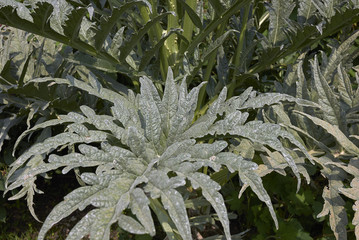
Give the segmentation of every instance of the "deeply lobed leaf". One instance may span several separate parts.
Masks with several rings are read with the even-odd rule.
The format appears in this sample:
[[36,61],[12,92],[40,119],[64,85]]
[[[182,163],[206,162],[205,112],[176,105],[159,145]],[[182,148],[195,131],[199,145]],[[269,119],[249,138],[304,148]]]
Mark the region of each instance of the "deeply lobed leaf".
[[[127,97],[113,92],[101,86],[95,78],[88,84],[75,79],[39,79],[33,81],[39,83],[53,81],[62,84],[70,84],[98,97],[111,102],[113,116],[97,115],[95,111],[85,105],[81,107],[82,114],[74,113],[59,116],[59,120],[51,120],[26,131],[19,141],[27,134],[42,128],[65,124],[68,132],[58,134],[34,146],[22,154],[13,165],[9,178],[9,190],[22,186],[28,188],[26,180],[61,167],[64,174],[74,168],[96,167],[95,173],[84,171],[80,178],[88,185],[77,189],[65,197],[64,201],[55,207],[46,220],[38,238],[43,239],[47,231],[56,223],[76,210],[81,210],[90,205],[96,208],[77,224],[69,234],[68,239],[89,235],[94,239],[108,239],[109,229],[113,223],[118,222],[120,227],[129,232],[139,234],[147,233],[153,236],[155,231],[149,207],[155,212],[161,208],[152,206],[150,202],[161,198],[161,204],[168,213],[168,217],[173,221],[172,227],[176,228],[183,239],[191,239],[190,223],[186,209],[183,192],[180,187],[186,184],[186,179],[192,184],[194,189],[201,189],[202,195],[214,208],[223,226],[227,239],[231,239],[227,209],[220,191],[221,186],[208,176],[197,171],[204,167],[209,167],[216,172],[224,168],[237,172],[245,187],[249,185],[262,201],[266,203],[276,224],[277,220],[268,194],[262,184],[261,178],[256,172],[257,165],[249,159],[245,160],[236,154],[223,152],[229,144],[222,140],[204,144],[199,139],[206,135],[217,136],[228,135],[232,138],[247,139],[254,143],[273,148],[282,155],[300,181],[299,172],[295,162],[279,139],[287,138],[306,154],[304,147],[290,134],[275,124],[268,124],[256,121],[245,124],[248,115],[238,110],[244,107],[248,107],[254,93],[250,88],[240,97],[226,101],[226,89],[223,90],[217,100],[211,105],[205,114],[195,121],[194,116],[200,85],[188,92],[185,80],[179,85],[175,84],[171,69],[169,69],[164,95],[161,97],[151,81],[145,77],[141,79],[141,93],[136,96],[130,91]],[[61,156],[52,153],[46,161],[41,160],[35,165],[31,163],[36,154],[45,154],[63,146],[74,146],[78,151]],[[295,99],[284,96],[257,96],[261,103],[273,99],[270,104]],[[124,215],[124,209],[130,209],[136,218]],[[112,141],[113,136],[118,143]],[[257,104],[254,108],[262,106]]]

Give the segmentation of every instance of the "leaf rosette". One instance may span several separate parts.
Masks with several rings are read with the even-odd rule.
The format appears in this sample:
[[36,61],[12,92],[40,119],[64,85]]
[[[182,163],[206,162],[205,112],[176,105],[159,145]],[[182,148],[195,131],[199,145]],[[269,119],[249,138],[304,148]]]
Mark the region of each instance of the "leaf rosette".
[[[19,187],[23,188],[11,199],[16,199],[27,195],[30,210],[35,217],[32,200],[36,188],[35,181],[38,176],[60,168],[64,174],[73,169],[81,168],[81,180],[86,184],[68,194],[51,212],[46,219],[37,239],[44,239],[46,232],[54,225],[77,210],[82,210],[91,205],[95,207],[75,225],[66,239],[79,239],[88,235],[92,239],[109,239],[111,225],[117,222],[122,229],[131,233],[155,235],[155,226],[150,209],[157,215],[158,219],[169,219],[170,230],[163,228],[168,235],[181,239],[192,239],[190,222],[185,203],[191,191],[198,190],[214,209],[223,227],[226,238],[231,239],[227,209],[220,191],[221,185],[204,172],[202,168],[211,169],[212,174],[225,169],[231,172],[237,172],[243,185],[243,190],[249,186],[268,207],[277,226],[278,224],[270,198],[262,183],[262,174],[253,160],[227,150],[232,139],[248,141],[259,146],[267,146],[281,155],[284,160],[284,165],[290,167],[300,183],[299,171],[295,161],[281,140],[285,138],[298,147],[303,154],[310,159],[303,146],[288,132],[282,129],[279,125],[248,120],[248,108],[259,108],[284,101],[298,101],[306,106],[311,102],[300,101],[288,95],[270,94],[258,95],[250,88],[239,96],[226,100],[226,87],[202,116],[196,116],[197,99],[202,84],[188,92],[185,77],[180,84],[176,84],[170,68],[162,97],[150,79],[146,77],[141,78],[141,92],[137,95],[130,91],[127,96],[102,87],[93,75],[89,84],[73,78],[64,79],[44,78],[32,80],[37,83],[52,82],[73,86],[112,103],[111,115],[99,115],[88,106],[80,106],[81,113],[70,112],[66,115],[36,125],[22,134],[18,139],[17,144],[28,134],[39,129],[61,125],[67,125],[66,131],[35,144],[26,151],[12,164],[7,183],[7,192]],[[55,154],[52,150],[69,148],[69,154]]]

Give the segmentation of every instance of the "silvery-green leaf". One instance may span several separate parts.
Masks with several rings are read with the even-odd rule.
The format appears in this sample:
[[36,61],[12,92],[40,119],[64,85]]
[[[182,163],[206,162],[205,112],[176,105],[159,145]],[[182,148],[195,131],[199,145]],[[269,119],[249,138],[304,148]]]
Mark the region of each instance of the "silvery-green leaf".
[[37,239],[41,240],[45,238],[45,235],[48,230],[62,219],[68,216],[78,208],[83,200],[97,193],[102,188],[98,186],[87,186],[78,188],[70,193],[66,196],[64,201],[55,206],[47,217],[45,221],[42,226]]
[[188,148],[187,152],[190,154],[192,158],[200,158],[204,159],[208,158],[208,159],[220,152],[225,148],[226,148],[228,144],[224,141],[217,141],[211,144],[197,144]]
[[311,62],[311,66],[313,75],[313,80],[315,88],[318,94],[318,102],[322,109],[324,113],[324,120],[331,124],[335,125],[342,129],[343,125],[340,116],[341,116],[339,103],[335,95],[332,90],[328,84],[327,80],[322,74],[319,65],[317,57],[315,57],[314,61]]
[[253,170],[256,166],[257,165],[252,162],[250,162],[243,160],[240,165],[238,170],[239,176],[241,180],[244,184],[248,184],[254,192],[255,192],[259,199],[265,203],[269,209],[271,215],[275,223],[277,230],[278,228],[278,221],[275,213],[269,196],[263,185],[262,180]]
[[33,18],[29,9],[22,3],[12,0],[4,0],[0,3],[0,7],[10,6],[17,10],[16,11],[16,12],[19,17],[28,21],[33,22]]
[[209,133],[209,129],[212,124],[214,123],[217,118],[217,114],[222,115],[225,108],[225,102],[227,94],[227,88],[225,87],[221,92],[218,97],[209,107],[205,115],[201,116],[198,120],[194,121],[196,122],[182,134],[181,138],[185,139],[186,138],[201,137]]
[[342,43],[338,48],[334,48],[329,58],[328,64],[325,67],[323,74],[324,79],[331,79],[331,77],[334,72],[343,59],[347,56],[348,52],[347,54],[349,48],[358,37],[359,36],[359,32],[356,32],[353,34]]
[[[46,163],[40,164],[36,164],[39,166],[31,166],[31,161],[35,159],[35,157],[29,161],[30,165],[30,166],[26,166],[25,168],[17,170],[22,173],[20,174],[19,175],[16,171],[13,176],[16,176],[16,181],[12,182],[11,182],[9,186],[7,186],[7,191],[9,191],[21,186],[25,186],[28,182],[30,180],[36,176],[37,175],[48,172],[52,170],[57,169],[66,165],[66,163],[60,163],[44,164]],[[12,181],[11,177],[10,179],[9,177],[9,181]],[[41,160],[42,162],[42,158],[40,158]]]
[[151,193],[151,197],[154,198],[160,197],[164,207],[168,212],[171,218],[183,239],[191,239],[191,235],[190,226],[183,198],[179,192],[174,189],[185,184],[184,178],[180,176],[169,178],[163,171],[153,170],[149,176],[149,184],[145,187],[145,191]]
[[89,131],[87,127],[85,125],[77,123],[73,123],[68,125],[66,130],[71,133],[75,133],[79,135],[79,136],[83,136],[84,137],[89,136]]
[[341,193],[346,196],[354,200],[359,200],[359,191],[358,193],[359,185],[359,178],[357,177],[356,177],[351,181],[350,186],[352,188],[339,188],[340,193]]
[[331,18],[335,13],[334,2],[337,0],[328,0],[321,2],[323,1],[316,0],[311,1],[318,10],[320,14],[326,18]]
[[228,167],[231,172],[238,171],[239,177],[245,186],[250,186],[251,188],[261,201],[263,201],[267,206],[274,221],[277,229],[278,227],[278,221],[275,213],[269,196],[263,185],[262,180],[255,171],[259,167],[256,163],[243,159],[243,158],[232,153],[218,153],[217,156],[217,161]]
[[56,125],[65,123],[67,122],[66,120],[58,119],[53,119],[36,125],[32,128],[25,131],[19,136],[15,143],[14,147],[14,151],[15,151],[18,145],[23,138],[30,133],[35,131],[41,129],[52,126],[56,126]]
[[191,231],[188,217],[187,215],[185,206],[183,198],[179,192],[173,189],[169,189],[167,190],[163,190],[162,194],[161,195],[161,200],[165,209],[168,210],[170,216],[174,222],[180,234],[183,238],[184,239],[188,240],[192,239],[191,235]]
[[220,93],[217,99],[209,106],[208,113],[210,115],[215,115],[217,114],[222,115],[223,111],[224,111],[223,107],[227,97],[227,89],[225,86],[222,91]]
[[48,2],[54,7],[50,20],[50,24],[53,29],[62,34],[63,34],[63,30],[62,25],[65,25],[65,21],[68,20],[67,15],[70,14],[73,9],[73,6],[72,6],[64,0],[57,1],[51,0],[45,0]]
[[154,237],[155,232],[155,228],[154,224],[149,207],[150,202],[148,198],[145,194],[142,189],[138,188],[135,188],[131,193],[131,198],[130,207],[132,211],[136,216],[141,223],[149,234]]
[[16,194],[10,198],[8,199],[11,200],[15,200],[20,198],[26,195],[27,205],[32,216],[39,222],[41,222],[38,218],[35,212],[34,205],[34,198],[35,192],[39,193],[43,193],[43,192],[37,189],[35,183],[36,177],[34,177],[27,179],[27,180],[23,186],[23,188]]
[[[116,104],[112,107],[111,108],[111,112],[112,114],[122,125],[127,126],[130,121],[131,121],[131,116],[132,118],[135,117],[131,114],[131,110],[127,108],[127,107],[120,103],[114,103]],[[135,121],[135,123],[140,122],[139,120],[137,121]]]
[[132,152],[136,154],[137,156],[141,156],[145,151],[146,145],[146,140],[144,136],[139,133],[137,129],[133,127],[129,127],[128,130],[128,138],[127,143],[129,147],[130,147]]
[[81,239],[86,236],[90,234],[92,219],[98,217],[97,215],[99,211],[98,209],[95,209],[91,211],[84,217],[72,228],[67,237],[66,240],[76,240]]
[[359,212],[358,214],[359,206],[359,201],[355,201],[355,204],[353,205],[353,209],[355,212],[354,217],[352,221],[352,223],[355,227],[355,234],[356,238],[359,238]]
[[88,198],[83,200],[79,206],[78,209],[82,212],[87,206],[91,205],[94,207],[98,208],[102,208],[113,207],[116,203],[120,194],[121,193],[113,193],[111,188],[104,188],[100,190],[95,194]]
[[315,158],[318,163],[322,165],[323,169],[321,171],[322,175],[328,179],[328,186],[324,187],[322,195],[324,200],[324,205],[322,210],[317,217],[321,217],[329,215],[329,220],[331,228],[334,233],[337,239],[346,239],[347,235],[346,229],[346,225],[348,224],[347,216],[345,208],[345,203],[339,194],[341,189],[343,188],[343,182],[346,177],[346,173],[342,169],[337,167],[333,165],[327,165],[338,160],[334,159],[331,155],[326,155],[319,158]]
[[343,200],[336,191],[331,191],[331,187],[324,187],[322,195],[325,201],[322,211],[317,215],[318,218],[324,216],[329,215],[330,222],[331,228],[334,233],[336,237],[336,239],[345,239],[347,238],[347,234],[345,226],[347,225],[347,219],[344,207],[345,202]]
[[159,162],[164,161],[172,157],[172,156],[176,156],[181,153],[186,151],[189,147],[195,144],[195,140],[191,140],[187,139],[188,140],[180,141],[176,142],[166,148],[165,152],[162,154],[159,160]]
[[348,75],[342,65],[340,64],[337,69],[338,73],[339,84],[338,89],[340,96],[343,102],[349,107],[353,107],[353,97],[354,95],[351,82],[348,76]]
[[310,18],[313,18],[315,11],[316,10],[312,2],[312,0],[305,0],[299,2],[298,17],[298,22],[300,22],[302,24],[307,24],[313,22],[311,21],[312,19]]
[[151,207],[155,213],[162,227],[162,228],[166,233],[166,235],[170,238],[168,239],[182,240],[181,236],[180,236],[177,234],[175,234],[176,228],[173,222],[167,212],[162,205],[157,199],[151,199]]
[[[62,173],[65,174],[69,172],[71,170],[78,167],[91,167],[100,166],[103,164],[112,164],[113,168],[115,165],[114,161],[115,157],[102,151],[97,151],[90,155],[84,155],[86,156],[76,153],[72,153],[64,156],[50,155],[49,158],[49,162],[54,165],[61,165],[66,166],[62,169]],[[84,145],[80,145],[81,147],[79,148],[84,149]]]
[[110,235],[111,226],[113,223],[111,221],[113,217],[114,210],[113,206],[108,208],[107,207],[105,208],[96,209],[96,216],[89,218],[93,221],[92,222],[90,230],[90,239],[93,240],[98,240],[109,239]]
[[[260,169],[262,165],[259,165],[258,170],[259,168],[260,170],[258,174],[262,177],[271,172],[274,171],[285,176],[286,174],[287,173],[283,170],[287,167],[287,165],[284,158],[283,157],[279,152],[272,152],[266,149],[269,156],[263,155],[261,153],[261,158],[263,162],[265,167],[262,167],[264,169]],[[298,165],[298,169],[299,171],[299,167]]]
[[202,137],[208,134],[209,132],[209,128],[211,124],[210,120],[206,117],[208,116],[206,115],[202,117],[204,118],[202,119],[207,118],[208,120],[208,122],[205,121],[201,119],[201,121],[199,122],[197,122],[190,127],[180,136],[179,140],[195,138]]
[[69,234],[66,239],[69,240],[81,239],[87,235],[89,235],[90,239],[98,240],[103,239],[109,239],[110,233],[110,228],[112,224],[108,222],[112,216],[113,208],[103,208],[101,209],[96,209],[92,210],[75,225],[71,230]]
[[227,210],[225,206],[223,197],[222,196],[218,191],[220,190],[220,185],[212,180],[211,180],[209,176],[204,174],[198,173],[194,173],[188,177],[192,184],[195,189],[199,188],[199,186],[202,190],[202,193],[206,200],[211,203],[212,206],[215,210],[223,226],[226,237],[230,240],[231,236],[229,227],[229,223]]
[[68,144],[72,144],[84,142],[88,143],[93,142],[98,142],[105,141],[107,137],[107,133],[100,131],[90,130],[88,136],[81,136],[77,134],[71,133],[61,133],[53,137],[46,139],[43,143],[39,143],[35,144],[21,155],[12,165],[12,169],[9,172],[9,177],[23,164],[34,155],[42,154],[53,150],[60,146]]
[[130,192],[128,191],[127,190],[131,188],[133,185],[133,181],[124,177],[123,179],[127,182],[123,183],[122,184],[122,179],[118,181],[114,184],[110,183],[112,184],[112,189],[110,184],[109,189],[111,189],[112,191],[116,191],[117,187],[121,187],[119,189],[119,191],[123,193],[119,198],[117,203],[116,204],[115,213],[112,217],[113,220],[116,220],[117,216],[118,216],[129,206],[130,202]]
[[252,98],[248,99],[243,105],[238,108],[240,109],[244,109],[251,108],[255,109],[264,107],[266,105],[271,106],[269,105],[277,104],[281,102],[289,101],[290,102],[294,102],[302,106],[313,107],[320,107],[316,103],[302,99],[296,98],[289,95],[284,94],[280,93],[264,93]]
[[8,136],[8,132],[12,126],[13,126],[19,123],[21,119],[22,118],[17,118],[17,116],[15,115],[13,116],[5,119],[1,119],[0,124],[0,151],[1,151],[4,141]]
[[210,127],[209,132],[209,133],[214,134],[214,133],[221,134],[226,134],[238,128],[236,127],[242,126],[246,121],[249,115],[248,112],[235,111],[230,113],[222,120],[218,121]]
[[99,180],[99,176],[93,173],[85,172],[87,173],[82,173],[80,177],[81,177],[81,181],[82,179],[86,184],[91,185],[98,185],[100,184]]
[[[289,153],[278,139],[279,137],[283,137],[287,138],[296,145],[306,151],[302,145],[290,134],[284,131],[277,125],[267,123],[263,123],[258,121],[253,121],[241,126],[239,126],[232,130],[228,131],[230,134],[237,135],[250,139],[253,142],[255,142],[270,146],[272,148],[280,152],[284,157],[289,165],[296,176],[298,180],[298,188],[300,185],[300,176],[296,165],[293,159]],[[311,155],[310,157],[308,153],[308,158],[311,159]]]
[[[297,73],[298,79],[296,83],[296,97],[299,98],[307,99],[311,99],[309,90],[307,84],[307,83],[303,70],[303,61],[299,61],[298,66]],[[312,124],[308,123],[308,119],[304,117],[299,115],[295,115],[295,117],[297,124],[299,128],[300,129],[304,131],[314,133],[315,131]],[[298,105],[294,107],[296,108],[295,109],[299,111],[304,111],[304,110],[303,106]],[[311,113],[314,114],[314,110],[313,112],[312,109],[307,109],[307,113]]]
[[237,110],[241,107],[243,106],[243,105],[251,95],[252,93],[253,95],[252,89],[254,88],[250,87],[243,92],[243,93],[238,96],[230,98],[226,103],[225,106],[226,111],[228,112],[232,112]]
[[111,43],[110,50],[111,54],[115,57],[118,57],[120,48],[121,44],[122,45],[124,37],[124,33],[125,27],[121,27],[116,33],[113,38]]
[[[191,155],[187,153],[180,153],[178,154],[173,156],[159,162],[158,167],[163,171],[168,172],[175,169],[175,168],[183,163],[194,159],[191,159]],[[196,160],[196,162],[191,165],[195,165],[197,162]],[[202,163],[201,166],[203,165]],[[199,166],[198,168],[200,168]]]
[[155,88],[150,80],[145,78],[140,79],[141,85],[140,109],[142,115],[143,115],[145,123],[145,137],[151,142],[153,142],[157,149],[161,148],[160,144],[161,128],[161,117],[160,112],[163,112],[160,98]]
[[356,200],[353,206],[353,209],[355,212],[352,222],[352,223],[355,227],[355,234],[358,239],[359,235],[359,210],[358,206],[359,204],[359,195],[358,191],[359,187],[359,181],[358,177],[355,177],[351,182],[350,184],[351,188],[339,188],[339,192],[352,199]]
[[119,216],[118,223],[119,227],[128,232],[134,234],[146,234],[148,233],[144,227],[137,221],[131,217],[122,214]]
[[200,88],[205,84],[203,83],[198,86],[194,88],[187,94],[187,88],[185,78],[180,86],[179,93],[178,107],[176,113],[170,122],[170,128],[168,137],[168,141],[171,143],[175,141],[175,139],[187,129],[191,123],[193,119],[195,110],[197,106],[197,100]]
[[230,149],[229,151],[240,155],[244,158],[249,159],[253,159],[255,152],[255,150],[253,144],[250,140],[246,139],[242,139],[240,142],[240,144],[238,146],[230,145]]
[[166,83],[164,93],[162,100],[163,112],[161,112],[161,117],[163,122],[162,127],[163,125],[163,130],[166,135],[168,135],[170,127],[170,122],[175,115],[177,111],[178,105],[178,92],[175,83],[172,70],[169,67],[167,74]]
[[[277,122],[281,124],[287,125],[291,125],[291,120],[287,113],[286,112],[283,105],[281,104],[280,104],[272,107],[273,110],[277,117]],[[295,138],[297,140],[301,143],[301,145],[305,146],[305,144],[296,131],[292,130],[287,128],[286,130],[292,134]]]
[[175,188],[185,185],[185,180],[183,176],[178,176],[169,178],[166,173],[158,170],[152,170],[148,177],[151,184],[157,188],[157,189],[162,190],[168,189]]
[[281,0],[275,0],[271,1],[271,5],[266,6],[268,7],[267,8],[269,13],[269,38],[273,45],[276,45],[282,41],[286,38],[285,32],[284,31],[288,24],[286,20],[287,19],[289,19],[289,17],[293,10],[295,6],[295,2],[291,1]]
[[337,127],[339,126],[331,125],[331,124],[316,117],[306,114],[302,112],[295,111],[295,112],[304,116],[308,118],[312,121],[317,125],[322,127],[323,128],[334,137],[335,137],[338,143],[342,146],[350,153],[358,155],[359,153],[359,148],[345,136],[345,134]]
[[115,118],[105,115],[97,115],[92,109],[84,105],[80,107],[81,111],[87,116],[86,122],[90,124],[93,124],[97,129],[102,130],[108,130],[112,132],[119,140],[124,130],[123,128],[114,123]]

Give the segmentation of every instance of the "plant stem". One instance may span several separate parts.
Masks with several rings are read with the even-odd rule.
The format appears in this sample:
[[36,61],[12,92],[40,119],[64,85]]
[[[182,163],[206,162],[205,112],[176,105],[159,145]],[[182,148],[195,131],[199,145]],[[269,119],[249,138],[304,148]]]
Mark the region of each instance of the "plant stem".
[[238,74],[240,65],[241,63],[241,56],[245,41],[245,35],[247,27],[248,18],[251,6],[250,5],[246,5],[244,8],[244,13],[241,31],[240,33],[238,45],[236,49],[234,60],[234,73],[233,71],[232,81],[235,81],[236,75]]
[[[186,12],[184,17],[182,29],[183,29],[183,36],[189,41],[187,42],[191,42],[192,37],[194,28],[194,25],[188,14]],[[185,2],[194,10],[195,10],[197,4],[197,0],[189,0]],[[185,45],[187,45],[183,40],[180,45],[180,52],[184,52],[184,50],[187,46]]]
[[[208,82],[210,78],[212,70],[216,62],[217,52],[218,51],[216,51],[212,53],[209,58],[203,81]],[[199,94],[198,106],[197,107],[199,110],[206,102],[206,88],[204,87],[202,87]],[[221,36],[225,30],[226,26],[225,24],[221,24],[216,32],[216,36],[217,38]]]
[[[175,63],[178,51],[178,38],[176,34],[174,34],[169,37],[166,40],[164,44],[166,51],[167,58],[168,64],[169,66],[173,66]],[[168,15],[167,31],[168,33],[171,29],[178,28],[179,28],[178,19],[177,7],[177,3],[176,0],[168,0],[168,5],[169,9],[168,10],[173,12],[176,14],[174,15]]]
[[235,89],[237,86],[236,81],[236,77],[239,71],[240,66],[242,61],[241,56],[245,41],[245,35],[247,27],[248,18],[251,7],[249,4],[244,6],[244,13],[243,20],[238,43],[234,57],[234,69],[231,82],[228,88],[228,97],[232,97]]
[[[163,82],[164,81],[165,81],[167,75],[168,67],[168,63],[166,49],[163,47],[161,47],[159,55],[160,57],[160,70]],[[151,17],[155,17],[158,13],[156,11],[157,7],[153,0],[149,0],[150,3],[152,7],[152,16],[150,16],[148,7],[146,6],[140,6],[140,13],[144,22],[144,24],[150,21],[151,21]],[[149,36],[151,41],[153,45],[161,39],[163,30],[160,24],[156,23],[154,28],[149,30]]]

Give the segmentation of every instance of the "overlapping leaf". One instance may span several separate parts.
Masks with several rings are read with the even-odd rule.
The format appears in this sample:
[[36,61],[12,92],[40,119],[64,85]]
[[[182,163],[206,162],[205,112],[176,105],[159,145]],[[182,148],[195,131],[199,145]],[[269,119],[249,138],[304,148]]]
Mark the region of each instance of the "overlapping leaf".
[[[277,222],[269,196],[263,187],[260,176],[255,172],[256,164],[233,154],[222,153],[228,144],[224,141],[216,141],[212,143],[203,143],[195,141],[205,135],[228,134],[233,137],[246,138],[257,144],[267,145],[281,153],[298,178],[298,168],[280,141],[279,137],[288,139],[305,153],[304,147],[287,132],[276,125],[257,122],[245,123],[248,115],[239,111],[246,103],[252,90],[245,91],[244,95],[226,102],[226,89],[223,90],[217,100],[211,104],[207,112],[195,122],[194,114],[201,85],[188,92],[185,80],[179,85],[175,84],[171,69],[169,69],[164,95],[160,96],[150,79],[145,77],[141,79],[141,93],[136,96],[131,92],[126,96],[115,93],[105,88],[92,76],[89,84],[72,78],[66,79],[39,79],[32,81],[39,83],[52,81],[77,87],[88,93],[113,103],[112,112],[114,116],[100,115],[86,105],[81,107],[82,114],[74,113],[59,116],[59,119],[44,122],[25,132],[18,141],[22,140],[25,135],[37,130],[63,124],[67,125],[67,132],[61,133],[34,145],[21,155],[13,165],[9,175],[9,190],[23,186],[22,196],[33,194],[34,180],[29,184],[28,179],[35,179],[39,175],[61,167],[64,174],[74,168],[96,167],[95,173],[85,172],[80,176],[87,185],[72,192],[50,213],[40,233],[39,239],[43,239],[47,231],[61,219],[77,209],[81,210],[90,204],[98,209],[89,212],[87,216],[79,222],[69,234],[68,239],[89,235],[94,239],[108,239],[109,226],[118,221],[120,227],[132,233],[154,235],[155,231],[149,205],[155,211],[163,208],[168,213],[156,213],[161,219],[165,216],[172,220],[171,228],[176,228],[183,239],[191,239],[190,225],[182,193],[178,188],[184,185],[187,178],[196,190],[200,188],[203,196],[214,208],[224,228],[227,239],[231,239],[228,216],[223,197],[219,191],[221,187],[207,175],[196,172],[203,167],[209,167],[218,172],[223,166],[238,173],[245,186],[250,186],[258,196],[270,208],[273,219]],[[41,158],[34,164],[35,156],[41,154],[45,155],[58,148],[72,145],[77,146],[78,151],[61,156],[53,153],[46,159]],[[289,97],[258,95],[262,102],[271,99],[275,102],[287,101]],[[150,202],[160,198],[162,206],[153,207]],[[137,219],[122,214],[128,207]],[[98,147],[90,146],[99,141]],[[262,129],[260,134],[256,134],[258,128]],[[112,137],[117,139],[117,143],[112,141]],[[173,231],[165,230],[169,235]],[[267,128],[273,130],[265,132]]]
[[[299,133],[295,138],[302,138],[307,144],[308,148],[312,149],[313,155],[317,155],[321,156],[312,159],[322,168],[321,173],[328,181],[328,186],[324,187],[322,195],[324,202],[323,208],[318,217],[328,216],[331,228],[335,235],[336,239],[347,239],[347,226],[348,222],[344,199],[340,196],[340,192],[355,199],[354,190],[344,189],[344,183],[348,178],[347,172],[354,176],[353,185],[358,174],[354,159],[358,156],[359,152],[355,138],[350,138],[349,132],[357,132],[357,122],[351,120],[351,114],[355,112],[353,102],[355,97],[353,81],[347,73],[348,70],[344,66],[354,48],[350,48],[358,33],[355,33],[337,47],[333,48],[332,53],[328,58],[323,52],[321,65],[319,65],[319,58],[315,55],[314,60],[310,60],[311,72],[311,84],[307,84],[306,76],[303,71],[303,59],[290,70],[282,91],[287,91],[296,96],[302,98],[316,102],[317,109],[307,107],[303,105],[297,104],[294,116],[289,114],[283,124]],[[284,110],[283,106],[274,107],[275,118],[269,110],[265,117],[277,121],[284,119],[276,109]],[[352,158],[349,164],[344,163],[343,159]],[[296,93],[292,92],[295,87]],[[357,224],[356,218],[353,223]],[[323,12],[323,14],[332,14]]]

